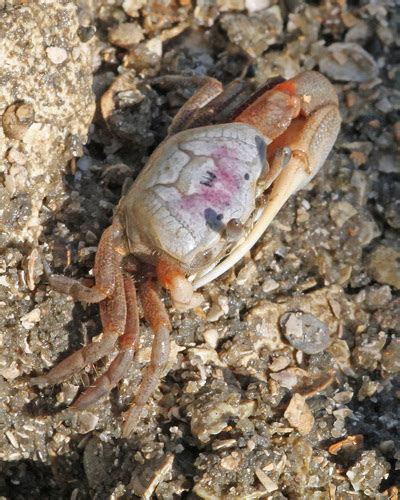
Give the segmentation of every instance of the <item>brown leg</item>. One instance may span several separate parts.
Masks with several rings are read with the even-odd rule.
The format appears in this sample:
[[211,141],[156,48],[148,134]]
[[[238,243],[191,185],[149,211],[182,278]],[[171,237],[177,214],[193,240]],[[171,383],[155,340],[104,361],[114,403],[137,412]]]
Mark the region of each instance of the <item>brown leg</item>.
[[75,300],[90,303],[97,303],[108,297],[113,293],[115,284],[115,275],[120,266],[123,255],[122,234],[122,229],[119,225],[114,223],[104,231],[99,243],[96,255],[94,268],[96,280],[96,284],[92,287],[87,287],[75,280],[61,275],[53,275],[49,276],[49,283],[53,288],[59,292],[71,295]]
[[44,375],[32,379],[31,384],[36,385],[55,384],[67,378],[87,365],[95,362],[111,352],[119,335],[124,332],[126,317],[126,307],[122,272],[120,266],[122,258],[122,243],[122,229],[118,224],[114,224],[106,229],[101,238],[96,256],[95,265],[96,284],[92,288],[86,287],[77,281],[61,276],[55,275],[49,276],[49,282],[58,291],[71,294],[77,300],[88,302],[100,302],[100,311],[103,327],[103,337],[101,341],[91,343],[69,356]]
[[225,87],[222,93],[218,95],[206,105],[204,106],[195,113],[186,128],[194,128],[214,124],[227,123],[232,121],[232,116],[247,96],[251,93],[252,89],[248,82],[240,80],[234,80]]
[[78,372],[87,365],[94,363],[111,352],[119,336],[124,332],[126,317],[126,307],[122,273],[119,269],[115,276],[115,287],[113,295],[109,298],[104,299],[100,304],[100,311],[103,328],[103,338],[98,342],[93,342],[83,347],[66,358],[44,375],[31,379],[31,384],[35,385],[56,384],[68,378],[73,374]]
[[158,385],[168,361],[169,355],[169,334],[172,328],[166,309],[158,294],[156,287],[152,281],[146,281],[139,289],[140,297],[146,319],[149,323],[154,333],[150,364],[147,367],[136,396],[131,408],[124,414],[125,420],[122,433],[123,437],[129,437],[142,415],[144,407],[152,394]]
[[[126,317],[124,333],[119,339],[119,343],[121,351],[114,359],[105,373],[95,381],[94,385],[90,387],[83,393],[79,397],[73,405],[74,408],[81,410],[93,405],[101,398],[109,393],[118,383],[126,373],[133,360],[134,353],[137,347],[139,330],[139,318],[135,286],[132,280],[129,276],[123,275],[126,309]],[[103,311],[102,318],[106,316],[105,322],[109,320],[111,315],[111,310],[106,311],[108,312]]]
[[185,129],[189,128],[189,123],[197,112],[211,101],[223,91],[223,85],[217,80],[207,76],[191,76],[185,77],[172,75],[151,79],[150,83],[165,87],[176,88],[179,86],[196,86],[198,89],[180,109],[173,119],[168,131],[170,135],[174,134]]

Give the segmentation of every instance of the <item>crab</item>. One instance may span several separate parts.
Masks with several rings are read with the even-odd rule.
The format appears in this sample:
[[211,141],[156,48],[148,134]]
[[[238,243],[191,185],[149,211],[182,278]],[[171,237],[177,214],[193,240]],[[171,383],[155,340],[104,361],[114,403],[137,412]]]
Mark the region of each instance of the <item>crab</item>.
[[[318,72],[308,71],[286,81],[280,80],[265,84],[258,92],[243,100],[241,82],[234,82],[224,90],[220,82],[210,77],[195,78],[200,87],[178,112],[169,128],[167,137],[156,149],[126,195],[121,198],[111,225],[104,232],[99,243],[94,264],[95,284],[91,288],[71,278],[54,274],[49,276],[49,284],[59,292],[70,294],[75,300],[99,304],[103,331],[102,340],[90,343],[69,356],[45,374],[31,379],[34,385],[56,384],[111,353],[118,342],[119,352],[104,373],[78,397],[73,406],[80,410],[91,406],[117,386],[132,362],[139,343],[139,299],[145,319],[154,333],[150,360],[131,406],[124,414],[122,435],[127,438],[136,427],[167,366],[172,326],[160,293],[163,288],[169,292],[173,306],[181,312],[199,305],[202,296],[195,291],[231,268],[256,242],[291,195],[308,184],[324,163],[337,137],[341,123],[336,92],[330,82]],[[177,81],[172,77],[160,77],[153,83],[170,85]]]

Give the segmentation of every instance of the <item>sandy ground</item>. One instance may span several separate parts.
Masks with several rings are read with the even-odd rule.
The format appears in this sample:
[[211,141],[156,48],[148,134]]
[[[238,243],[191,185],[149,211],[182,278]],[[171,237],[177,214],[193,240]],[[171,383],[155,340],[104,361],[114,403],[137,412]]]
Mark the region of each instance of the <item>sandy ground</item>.
[[[6,499],[89,498],[226,498],[395,499],[399,482],[400,313],[399,174],[400,107],[397,16],[393,1],[368,2],[275,0],[120,0],[74,2],[0,2],[2,34],[0,169],[0,495]],[[336,85],[344,121],[339,138],[322,171],[307,188],[289,201],[255,249],[230,272],[203,289],[204,304],[190,313],[171,312],[173,328],[169,371],[147,407],[147,415],[130,439],[121,439],[121,415],[132,399],[150,355],[151,333],[143,323],[137,360],[116,390],[90,410],[78,413],[67,408],[79,391],[107,367],[107,359],[55,387],[29,387],[29,377],[42,373],[101,332],[97,307],[79,304],[47,286],[39,251],[55,271],[90,282],[96,246],[119,200],[164,136],[173,115],[194,90],[190,88],[162,89],[144,81],[156,75],[211,75],[226,84],[239,77],[255,88],[273,76],[289,77],[308,69],[320,69]]]

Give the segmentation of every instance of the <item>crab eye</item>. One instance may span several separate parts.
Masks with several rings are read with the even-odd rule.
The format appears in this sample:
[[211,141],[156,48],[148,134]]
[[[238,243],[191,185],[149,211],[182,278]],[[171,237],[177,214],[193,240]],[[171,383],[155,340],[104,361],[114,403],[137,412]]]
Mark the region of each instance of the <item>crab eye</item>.
[[204,250],[197,253],[193,259],[191,265],[195,269],[200,269],[204,267],[208,266],[214,261],[220,257],[223,251],[225,246],[223,242],[216,243],[212,248],[208,248]]
[[225,230],[225,236],[227,241],[232,242],[238,241],[244,234],[244,226],[239,219],[235,218],[232,218],[227,224]]

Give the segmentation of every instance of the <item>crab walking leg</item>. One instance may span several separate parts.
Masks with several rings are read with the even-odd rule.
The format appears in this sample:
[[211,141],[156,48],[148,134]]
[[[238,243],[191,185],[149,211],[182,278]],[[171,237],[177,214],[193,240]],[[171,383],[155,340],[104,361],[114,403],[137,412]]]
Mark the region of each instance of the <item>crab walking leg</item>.
[[97,342],[92,342],[69,356],[49,371],[47,374],[31,379],[31,385],[37,385],[56,384],[66,379],[86,366],[86,365],[94,363],[111,352],[119,336],[125,331],[126,311],[125,297],[123,285],[122,271],[118,271],[115,276],[115,289],[113,295],[109,298],[104,299],[100,304],[100,310],[103,327],[103,336],[101,340]]
[[[139,317],[135,286],[132,279],[124,274],[123,278],[126,307],[126,318],[124,334],[118,338],[121,351],[114,359],[105,373],[95,381],[94,385],[90,387],[83,393],[79,397],[73,405],[75,409],[81,410],[93,405],[100,399],[108,394],[118,383],[126,373],[132,363],[138,341],[139,327]],[[102,311],[102,319],[103,317],[106,311]],[[109,310],[106,313],[108,317]]]
[[131,408],[124,414],[125,420],[122,433],[123,437],[129,437],[142,415],[144,407],[152,394],[157,387],[168,362],[170,343],[169,335],[172,329],[168,314],[155,286],[152,281],[146,281],[139,290],[140,298],[146,320],[148,321],[154,333],[150,363],[146,369],[141,383],[134,401]]
[[99,243],[96,255],[94,268],[96,280],[94,287],[88,287],[76,280],[60,275],[50,275],[48,279],[52,288],[59,292],[71,295],[75,300],[90,303],[97,303],[110,296],[114,292],[116,270],[121,266],[122,254],[120,241],[122,236],[122,228],[118,225],[114,223],[104,231]]
[[292,155],[288,164],[282,171],[273,184],[265,207],[253,228],[242,243],[237,246],[224,260],[206,274],[193,281],[193,288],[197,289],[215,279],[228,270],[234,265],[250,250],[263,234],[276,215],[292,194],[306,186],[317,173],[325,161],[335,141],[339,131],[341,119],[337,108],[334,104],[323,107],[307,118],[298,118],[279,140],[278,148],[284,144],[292,150]]
[[187,128],[189,123],[199,110],[211,101],[223,91],[223,86],[219,81],[211,77],[205,76],[193,76],[185,77],[173,75],[151,79],[149,83],[158,84],[162,86],[171,86],[175,88],[179,85],[185,84],[198,86],[198,90],[188,99],[175,116],[168,130],[169,136]]

